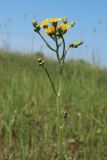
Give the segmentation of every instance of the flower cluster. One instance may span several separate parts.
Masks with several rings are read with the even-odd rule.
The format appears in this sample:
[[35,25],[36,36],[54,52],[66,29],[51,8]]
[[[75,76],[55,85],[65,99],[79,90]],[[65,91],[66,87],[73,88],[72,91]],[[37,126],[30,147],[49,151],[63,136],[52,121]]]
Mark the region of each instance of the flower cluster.
[[[67,53],[70,48],[76,48],[84,43],[82,42],[84,41],[75,41],[70,43],[66,49],[65,40],[65,39],[64,35],[66,34],[68,30],[72,28],[75,24],[75,22],[68,23],[67,18],[65,17],[62,18],[48,18],[44,20],[39,24],[35,21],[32,22],[34,29],[35,32],[39,34],[39,35],[45,43],[49,49],[56,53],[56,56],[59,63],[61,64],[62,68],[63,70],[63,68],[65,57]],[[52,39],[55,44],[55,48],[50,45],[52,44],[49,44],[47,40],[46,40],[42,34],[41,30],[42,30],[43,28],[46,34],[47,35]],[[44,60],[43,62],[40,58],[39,61],[38,60],[40,66],[44,67]],[[60,47],[62,47],[62,54],[58,53],[60,52]]]
[[33,25],[35,29],[34,31],[37,32],[39,32],[41,28],[44,28],[45,29],[45,33],[52,38],[57,37],[62,37],[67,31],[68,30],[74,26],[75,24],[75,22],[73,22],[69,24],[67,24],[67,18],[65,17],[61,18],[50,18],[43,21],[42,22],[40,25],[35,21],[33,21]]

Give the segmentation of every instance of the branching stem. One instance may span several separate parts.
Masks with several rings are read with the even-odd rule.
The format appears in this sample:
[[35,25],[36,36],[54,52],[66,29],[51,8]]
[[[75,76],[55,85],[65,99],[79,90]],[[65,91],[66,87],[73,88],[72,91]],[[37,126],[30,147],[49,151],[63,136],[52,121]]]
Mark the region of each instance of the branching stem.
[[57,97],[57,93],[54,86],[53,82],[47,69],[45,65],[44,67],[43,67],[48,77],[52,87],[55,94]]
[[56,52],[56,50],[51,47],[45,39],[41,34],[39,31],[38,33],[42,39],[48,47],[49,48],[53,51]]

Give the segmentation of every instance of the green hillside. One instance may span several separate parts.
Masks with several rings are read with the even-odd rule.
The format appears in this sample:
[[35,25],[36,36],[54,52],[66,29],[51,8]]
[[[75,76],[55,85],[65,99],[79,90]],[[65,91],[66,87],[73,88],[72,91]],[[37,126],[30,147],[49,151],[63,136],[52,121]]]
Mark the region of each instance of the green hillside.
[[[55,120],[56,116],[56,107],[55,96],[52,89],[46,74],[43,69],[39,67],[37,60],[38,56],[34,55],[26,55],[7,53],[0,51],[0,160],[107,160],[107,70],[99,67],[95,67],[88,63],[81,60],[79,61],[69,61],[65,63],[62,86],[63,86],[63,91],[61,103],[62,107],[62,120],[64,110],[66,109],[68,115],[65,124],[65,129],[62,136],[64,145],[66,149],[65,154],[63,154],[61,158],[58,158],[56,146],[56,131],[55,133],[56,124]],[[57,87],[58,76],[57,63],[54,61],[46,59],[46,64],[48,68],[54,82],[56,89]]]

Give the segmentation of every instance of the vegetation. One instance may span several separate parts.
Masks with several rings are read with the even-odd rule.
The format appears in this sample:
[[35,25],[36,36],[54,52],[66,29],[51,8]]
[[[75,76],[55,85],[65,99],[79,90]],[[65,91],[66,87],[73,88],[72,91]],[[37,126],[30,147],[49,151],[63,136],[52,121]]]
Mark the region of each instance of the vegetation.
[[[56,107],[55,100],[56,98],[52,90],[48,79],[42,68],[38,67],[37,56],[35,55],[26,55],[6,53],[1,51],[0,54],[0,160],[96,160],[107,160],[107,108],[107,70],[96,67],[89,64],[83,61],[69,61],[65,63],[65,67],[63,73],[62,87],[63,89],[62,95],[61,104],[63,111],[61,115],[63,120],[64,128],[64,132],[61,132],[62,141],[64,146],[65,146],[66,150],[59,159],[57,154],[56,137]],[[47,68],[49,64],[49,70],[54,81],[56,89],[57,87],[57,80],[58,76],[57,67],[57,63],[51,60],[47,60]]]

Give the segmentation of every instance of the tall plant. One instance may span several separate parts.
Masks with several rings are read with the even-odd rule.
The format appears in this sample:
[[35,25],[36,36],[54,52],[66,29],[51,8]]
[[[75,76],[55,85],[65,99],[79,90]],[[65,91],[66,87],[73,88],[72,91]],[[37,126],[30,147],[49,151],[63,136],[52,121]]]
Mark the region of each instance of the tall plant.
[[[56,97],[56,108],[57,112],[56,121],[56,126],[57,140],[58,154],[60,154],[62,152],[63,148],[61,133],[62,133],[63,128],[61,117],[62,119],[61,112],[61,107],[60,100],[62,92],[62,79],[64,64],[66,55],[70,48],[76,48],[84,43],[82,42],[84,41],[79,41],[71,42],[66,49],[65,40],[65,36],[69,29],[71,29],[75,24],[75,22],[67,23],[67,18],[65,17],[61,18],[51,18],[44,20],[41,24],[37,24],[39,23],[35,21],[32,22],[34,28],[34,32],[36,32],[41,38],[50,50],[54,52],[56,55],[57,60],[59,69],[59,77],[58,81],[59,86],[57,91],[54,85],[53,79],[52,79],[50,74],[43,59],[39,58],[38,60],[40,67],[42,67],[46,73],[48,77],[54,93]],[[43,28],[47,36],[49,36],[53,41],[55,45],[55,48],[53,48],[49,42],[45,39],[41,32],[42,28]],[[64,115],[64,119],[68,118],[67,117],[67,113],[65,111]],[[62,48],[62,50],[59,49]],[[62,51],[61,53],[59,52]]]

